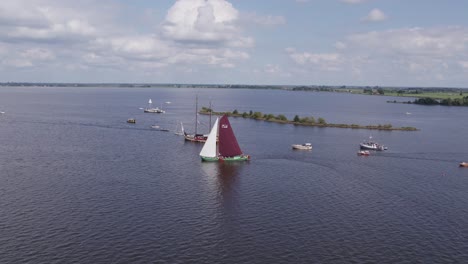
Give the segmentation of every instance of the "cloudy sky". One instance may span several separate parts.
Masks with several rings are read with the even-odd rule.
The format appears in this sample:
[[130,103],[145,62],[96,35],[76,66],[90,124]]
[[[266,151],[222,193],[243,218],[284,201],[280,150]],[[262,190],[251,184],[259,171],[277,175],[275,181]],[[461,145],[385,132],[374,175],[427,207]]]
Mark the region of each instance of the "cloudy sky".
[[204,0],[79,0],[1,0],[0,5],[0,82],[111,82],[156,83],[245,84],[350,85],[411,86],[468,87],[468,1],[462,0]]

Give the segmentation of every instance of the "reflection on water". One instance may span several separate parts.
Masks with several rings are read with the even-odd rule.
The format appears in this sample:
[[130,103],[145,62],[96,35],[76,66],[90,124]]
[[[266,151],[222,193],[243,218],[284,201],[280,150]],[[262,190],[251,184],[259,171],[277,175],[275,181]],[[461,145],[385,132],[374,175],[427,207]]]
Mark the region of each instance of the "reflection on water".
[[209,184],[213,192],[216,192],[217,197],[222,207],[227,210],[234,210],[237,206],[236,201],[238,197],[237,189],[238,177],[239,171],[244,164],[238,163],[212,162],[205,162],[201,163],[202,169],[208,178]]

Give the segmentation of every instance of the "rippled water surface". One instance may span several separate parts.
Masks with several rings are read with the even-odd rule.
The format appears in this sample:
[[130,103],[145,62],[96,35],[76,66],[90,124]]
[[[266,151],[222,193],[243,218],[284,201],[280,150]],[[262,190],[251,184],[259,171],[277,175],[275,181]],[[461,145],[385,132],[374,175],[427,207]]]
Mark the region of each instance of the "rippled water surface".
[[[272,90],[80,88],[45,88],[3,87],[0,91],[0,120],[0,263],[460,263],[468,261],[468,169],[459,168],[457,163],[468,160],[468,108],[388,104],[386,97]],[[211,99],[215,111],[257,111],[276,114],[322,117],[331,123],[386,124],[418,127],[418,132],[378,131],[290,126],[238,118],[230,119],[242,150],[253,157],[250,162],[229,164],[201,163],[198,154],[203,145],[186,142],[172,132],[178,122],[183,122],[187,131],[193,131],[196,94],[201,106],[208,106]],[[389,150],[366,157],[357,157],[358,143],[370,136],[388,146]],[[166,114],[149,114],[142,111],[149,99],[166,110]],[[313,151],[292,151],[290,144],[306,142],[313,143]],[[208,116],[200,116],[199,132],[208,132]],[[172,131],[165,132],[150,128],[155,124]],[[136,118],[137,124],[127,124],[126,119]]]

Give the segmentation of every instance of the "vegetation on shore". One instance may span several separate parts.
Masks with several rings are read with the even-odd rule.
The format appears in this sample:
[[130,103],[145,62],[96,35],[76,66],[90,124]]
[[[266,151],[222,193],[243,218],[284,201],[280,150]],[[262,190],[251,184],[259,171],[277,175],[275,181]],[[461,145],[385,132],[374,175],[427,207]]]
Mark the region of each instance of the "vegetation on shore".
[[404,103],[409,104],[430,105],[434,105],[455,106],[468,106],[468,96],[464,96],[466,97],[451,99],[453,98],[439,99],[435,99],[430,97],[418,98],[413,101],[399,102],[395,100],[393,101],[388,101],[386,102],[393,103]]
[[225,114],[229,116],[246,118],[271,122],[283,124],[289,124],[306,126],[329,127],[341,128],[364,129],[387,130],[415,131],[419,129],[412,127],[394,127],[390,124],[367,125],[349,124],[338,124],[328,123],[325,119],[320,117],[316,119],[316,118],[312,116],[308,117],[300,117],[296,114],[293,120],[289,120],[286,116],[282,114],[276,115],[250,111],[241,113],[236,110],[229,112],[216,112],[211,109],[206,107],[202,107],[200,114],[224,115]]

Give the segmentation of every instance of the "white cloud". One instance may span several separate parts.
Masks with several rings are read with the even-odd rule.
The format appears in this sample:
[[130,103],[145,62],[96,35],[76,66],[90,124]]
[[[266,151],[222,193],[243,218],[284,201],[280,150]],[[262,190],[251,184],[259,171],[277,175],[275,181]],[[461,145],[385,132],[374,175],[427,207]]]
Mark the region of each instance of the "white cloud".
[[[35,67],[59,67],[72,70],[87,70],[97,67],[101,69],[113,69],[123,72],[130,70],[145,72],[166,67],[177,67],[187,65],[203,65],[226,68],[233,68],[241,61],[250,59],[247,49],[254,46],[254,39],[243,34],[238,11],[226,0],[178,0],[168,11],[164,20],[158,23],[152,32],[139,32],[118,21],[124,8],[116,3],[109,2],[97,3],[91,0],[83,0],[78,3],[66,0],[18,0],[16,1],[0,1],[0,51],[3,57],[1,64],[2,68]],[[258,23],[270,24],[281,23],[281,17],[268,16],[258,17]],[[145,12],[147,16],[158,12]],[[48,66],[42,63],[49,60]]]
[[468,44],[468,29],[456,27],[446,27],[442,28],[432,28],[428,29],[420,28],[409,28],[381,31],[374,31],[366,33],[350,35],[347,39],[346,43],[354,48],[377,54],[388,54],[408,56],[425,56],[429,58],[439,57],[466,56]]
[[293,49],[289,49],[288,52],[291,59],[296,63],[300,65],[310,65],[320,69],[320,70],[331,71],[338,71],[343,62],[343,59],[341,55],[337,53],[320,53],[298,52]]
[[346,49],[346,44],[340,41],[339,41],[337,42],[336,42],[334,46],[335,46],[336,49],[341,50]]
[[21,55],[22,57],[26,59],[39,60],[43,61],[52,60],[56,58],[52,51],[51,51],[47,49],[37,48],[31,48],[33,49],[28,49],[22,52]]
[[265,65],[264,72],[271,74],[276,74],[281,72],[281,69],[279,65],[270,64],[266,64],[268,65]]
[[242,20],[247,23],[252,23],[264,26],[273,26],[286,24],[286,18],[282,16],[264,15],[259,15],[255,13],[248,13],[242,16]]
[[292,48],[287,48],[286,52],[299,69],[307,69],[309,73],[319,74],[316,76],[325,76],[328,72],[338,71],[349,79],[357,80],[364,80],[368,83],[373,83],[408,85],[438,85],[454,81],[462,83],[468,70],[468,28],[456,27],[442,27],[438,28],[407,28],[370,32],[350,35],[334,44],[337,52],[326,53],[310,51],[299,52]]
[[240,38],[239,28],[236,24],[240,13],[228,2],[223,0],[178,0],[168,11],[163,27],[164,36],[172,40],[184,42],[200,42],[213,43],[226,42]]
[[459,61],[458,63],[464,70],[468,70],[468,61]]
[[365,2],[366,1],[368,0],[341,0],[341,2],[349,4],[360,4]]
[[387,17],[381,10],[374,8],[376,9],[372,9],[367,16],[362,19],[363,21],[374,22],[378,22],[383,21],[387,19]]

